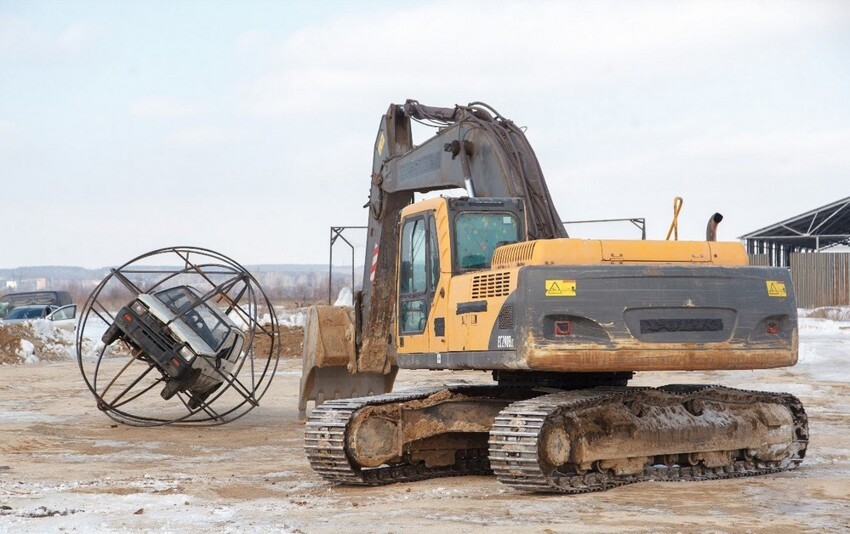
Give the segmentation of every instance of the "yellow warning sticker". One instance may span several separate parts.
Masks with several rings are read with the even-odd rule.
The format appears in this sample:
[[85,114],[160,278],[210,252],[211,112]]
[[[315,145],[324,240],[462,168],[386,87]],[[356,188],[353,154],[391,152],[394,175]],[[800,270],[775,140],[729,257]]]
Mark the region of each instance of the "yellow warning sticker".
[[576,280],[546,280],[545,282],[546,291],[545,295],[548,297],[553,296],[576,296]]
[[778,281],[771,281],[766,281],[767,291],[769,297],[787,297],[786,287],[784,282]]
[[376,150],[378,154],[378,155],[382,155],[385,144],[386,141],[385,136],[383,131],[381,131],[379,137],[379,138],[376,144]]

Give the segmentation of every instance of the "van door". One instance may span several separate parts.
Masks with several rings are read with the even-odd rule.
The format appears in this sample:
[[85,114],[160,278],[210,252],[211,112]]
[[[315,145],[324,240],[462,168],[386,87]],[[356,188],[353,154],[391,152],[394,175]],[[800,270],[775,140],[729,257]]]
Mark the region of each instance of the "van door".
[[76,304],[72,304],[58,308],[45,318],[50,320],[55,327],[67,330],[74,330],[76,327]]

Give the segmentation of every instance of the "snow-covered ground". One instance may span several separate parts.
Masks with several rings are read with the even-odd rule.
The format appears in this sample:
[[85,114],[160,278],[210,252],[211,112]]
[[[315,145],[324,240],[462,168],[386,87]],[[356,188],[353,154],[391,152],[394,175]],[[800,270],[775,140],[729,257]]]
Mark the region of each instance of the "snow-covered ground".
[[[647,483],[600,493],[569,497],[528,495],[501,486],[491,477],[465,477],[375,488],[330,487],[308,467],[302,448],[303,425],[296,420],[300,361],[282,360],[281,369],[259,408],[231,424],[208,428],[135,428],[116,424],[97,410],[71,355],[61,361],[37,362],[37,353],[25,359],[29,364],[0,366],[0,532],[176,532],[205,530],[219,532],[337,532],[342,529],[360,532],[446,531],[531,532],[755,532],[850,532],[850,383],[846,369],[850,363],[850,309],[800,314],[800,363],[789,369],[692,373],[639,373],[635,383],[712,382],[736,387],[791,392],[801,397],[810,418],[811,441],[806,459],[800,469],[776,475],[702,483]],[[459,377],[450,372],[402,371],[396,389],[439,384]],[[462,374],[463,379],[489,381],[487,373]]]
[[800,341],[800,354],[797,367],[820,381],[831,381],[846,382],[850,381],[850,371],[847,366],[850,361],[850,308],[844,308],[834,315],[844,320],[836,320],[821,318],[812,318],[800,317],[799,321]]

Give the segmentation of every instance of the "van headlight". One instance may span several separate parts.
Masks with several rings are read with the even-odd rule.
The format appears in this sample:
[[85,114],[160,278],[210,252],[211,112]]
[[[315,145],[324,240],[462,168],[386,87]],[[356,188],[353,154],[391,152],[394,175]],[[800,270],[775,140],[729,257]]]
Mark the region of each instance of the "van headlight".
[[188,362],[191,364],[196,355],[192,349],[185,345],[179,350],[179,354]]
[[139,300],[135,300],[131,306],[131,308],[137,315],[141,315],[147,313],[147,309]]

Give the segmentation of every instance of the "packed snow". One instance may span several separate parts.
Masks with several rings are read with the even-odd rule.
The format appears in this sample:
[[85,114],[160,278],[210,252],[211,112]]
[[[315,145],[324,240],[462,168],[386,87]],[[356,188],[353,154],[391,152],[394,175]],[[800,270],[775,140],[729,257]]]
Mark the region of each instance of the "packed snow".
[[353,295],[351,289],[347,287],[343,287],[338,296],[333,306],[353,306]]

